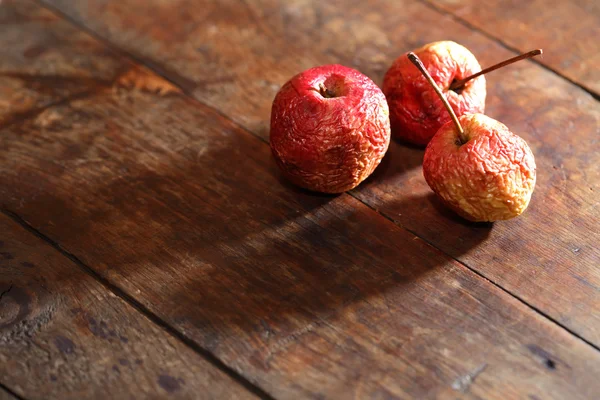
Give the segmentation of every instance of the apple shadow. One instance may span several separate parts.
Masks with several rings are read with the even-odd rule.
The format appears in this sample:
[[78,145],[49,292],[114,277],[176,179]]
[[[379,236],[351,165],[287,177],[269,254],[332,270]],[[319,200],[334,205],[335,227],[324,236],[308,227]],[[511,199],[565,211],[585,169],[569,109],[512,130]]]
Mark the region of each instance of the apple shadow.
[[427,241],[452,257],[457,258],[477,247],[488,238],[493,227],[492,223],[474,223],[464,219],[445,206],[428,188],[420,171],[425,150],[423,147],[407,144],[395,139],[391,141],[389,149],[381,164],[368,179],[350,192],[353,196],[395,223]]
[[460,216],[449,208],[445,206],[441,199],[432,192],[426,196],[427,201],[429,202],[440,216],[450,221],[454,224],[465,226],[466,228],[479,229],[492,229],[494,224],[493,222],[476,222],[470,221]]
[[416,146],[409,146],[400,143],[392,138],[387,152],[379,165],[367,179],[352,191],[360,190],[362,188],[383,183],[387,181],[396,179],[400,176],[416,168],[419,168],[422,164],[424,149]]
[[[11,187],[13,195],[0,198],[2,207],[13,212],[102,277],[123,290],[176,329],[186,332],[196,343],[230,363],[236,357],[251,359],[268,369],[270,351],[284,348],[285,339],[313,324],[333,318],[351,305],[381,302],[389,293],[398,299],[384,309],[403,315],[409,313],[414,296],[403,300],[403,294],[426,275],[451,261],[348,195],[322,195],[298,188],[284,180],[273,160],[268,145],[204,107],[184,107],[188,102],[175,96],[158,98],[136,93],[130,102],[154,118],[133,130],[114,103],[91,98],[85,105],[61,105],[51,111],[61,117],[50,121],[44,129],[56,139],[54,147],[33,146],[22,162],[37,168],[7,170],[0,178],[1,187]],[[27,146],[37,128],[35,119],[11,128],[5,137]],[[18,290],[38,290],[35,282],[20,281]],[[177,109],[180,120],[176,131],[168,115]],[[15,326],[26,319],[27,315],[10,322]],[[75,275],[66,275],[63,284],[69,283]],[[40,182],[35,187],[20,182]],[[26,268],[17,262],[13,268]]]
[[295,194],[303,196],[308,196],[316,198],[330,199],[334,199],[344,193],[324,193],[311,190],[304,188],[294,184],[288,180],[277,166],[275,161],[271,155],[271,166],[274,171],[273,173],[280,185],[288,191]]
[[487,222],[473,222],[466,220],[444,205],[441,200],[432,192],[426,194],[405,196],[398,200],[391,201],[379,206],[383,213],[392,216],[397,224],[407,229],[450,256],[457,259],[474,250],[487,240],[493,230],[494,224]]

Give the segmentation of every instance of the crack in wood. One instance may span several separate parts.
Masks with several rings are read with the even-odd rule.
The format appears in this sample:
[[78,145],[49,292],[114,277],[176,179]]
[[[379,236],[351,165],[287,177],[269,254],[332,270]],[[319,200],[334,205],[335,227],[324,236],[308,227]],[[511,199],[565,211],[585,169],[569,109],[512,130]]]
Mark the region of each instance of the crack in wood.
[[3,391],[9,394],[8,395],[13,397],[18,400],[26,400],[24,397],[19,395],[11,389],[4,384],[5,383],[0,382],[0,394],[2,394],[2,390]]
[[0,294],[0,303],[2,299],[2,298],[12,290],[13,286],[12,284],[11,284],[8,289],[4,291],[1,293]]
[[26,230],[46,243],[71,261],[82,270],[105,287],[108,291],[121,299],[147,318],[155,325],[205,359],[212,365],[224,373],[250,392],[262,399],[271,400],[275,399],[262,388],[254,384],[241,374],[234,370],[213,354],[164,320],[118,286],[112,283],[82,261],[75,255],[67,251],[58,243],[31,225],[19,215],[7,209],[0,208],[0,212],[8,217]]
[[[432,10],[442,15],[448,15],[454,19],[455,21],[469,29],[478,33],[514,53],[520,53],[520,50],[510,45],[501,39],[482,29],[474,25],[470,22],[462,17],[456,14],[442,8],[437,5],[430,0],[418,0],[423,4]],[[531,59],[530,61],[551,72],[564,80],[577,87],[588,94],[597,101],[600,101],[600,94],[583,84],[573,79],[568,77],[556,69],[536,59]]]

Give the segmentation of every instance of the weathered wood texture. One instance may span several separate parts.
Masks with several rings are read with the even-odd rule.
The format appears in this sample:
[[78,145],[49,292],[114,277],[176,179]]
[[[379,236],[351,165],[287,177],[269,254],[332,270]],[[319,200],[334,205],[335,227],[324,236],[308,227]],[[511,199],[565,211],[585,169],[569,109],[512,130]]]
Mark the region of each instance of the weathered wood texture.
[[[333,398],[414,397],[463,395],[467,398],[545,397],[588,396],[600,390],[600,353],[580,341],[349,196],[327,197],[300,192],[280,181],[265,144],[219,116],[176,95],[161,97],[146,92],[117,90],[49,109],[38,117],[3,131],[0,143],[11,152],[0,155],[0,199],[4,207],[13,210],[184,333],[278,398],[319,397]],[[53,146],[36,146],[41,139],[52,137]],[[468,375],[485,368],[470,387]],[[482,240],[489,229],[477,228]]]
[[0,388],[0,400],[16,400],[16,397],[10,394],[10,393],[6,391],[2,388]]
[[[34,114],[47,105],[88,92],[103,84],[109,83],[118,72],[121,65],[109,51],[85,34],[49,11],[30,3],[13,0],[3,2],[0,6],[0,82],[0,126],[7,125],[14,121]],[[46,29],[51,25],[53,29]]]
[[535,48],[545,48],[545,53],[540,62],[549,66],[567,77],[600,95],[600,39],[600,3],[595,0],[573,0],[565,1],[537,0],[529,1],[497,0],[487,1],[484,6],[476,0],[424,0],[464,20],[469,24],[483,31],[514,48],[526,51]]
[[[526,139],[534,150],[538,166],[538,182],[530,209],[521,218],[485,227],[465,223],[436,203],[421,175],[422,151],[392,142],[389,154],[371,179],[353,194],[395,221],[486,276],[596,344],[600,344],[600,273],[596,267],[600,262],[600,214],[597,197],[600,186],[600,143],[598,139],[600,104],[586,93],[547,70],[530,62],[523,62],[488,75],[488,115],[500,120]],[[420,3],[396,1],[348,2],[257,1],[240,4],[234,1],[204,2],[200,8],[197,2],[186,0],[164,3],[159,1],[93,2],[72,4],[66,0],[51,0],[64,12],[137,57],[145,60],[195,96],[267,140],[271,101],[279,87],[292,75],[312,65],[337,62],[356,67],[379,82],[393,58],[404,52],[433,40],[452,39],[464,44],[474,52],[484,66],[511,56],[502,46]]]
[[60,253],[0,213],[0,380],[16,393],[28,399],[52,399],[159,398],[171,395],[181,398],[240,398],[254,398],[246,390],[194,352],[156,326],[130,306],[114,295]]
[[[266,144],[222,116],[185,97],[162,79],[134,67],[124,73],[128,88],[120,78],[111,89],[101,89],[86,98],[49,108],[33,118],[3,129],[0,138],[0,178],[0,205],[14,212],[209,351],[278,398],[420,398],[429,397],[498,398],[587,398],[600,391],[600,353],[350,196],[321,196],[297,190],[280,179]],[[482,242],[490,232],[487,226],[472,227]],[[93,303],[98,314],[107,307]]]

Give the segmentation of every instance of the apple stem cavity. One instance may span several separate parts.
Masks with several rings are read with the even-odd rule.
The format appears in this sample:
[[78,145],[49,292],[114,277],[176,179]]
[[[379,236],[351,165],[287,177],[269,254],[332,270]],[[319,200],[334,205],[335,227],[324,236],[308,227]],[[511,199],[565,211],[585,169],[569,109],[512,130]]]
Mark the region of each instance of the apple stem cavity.
[[457,91],[461,89],[467,82],[480,76],[521,60],[531,58],[535,56],[543,54],[543,49],[536,49],[512,58],[506,60],[482,70],[474,74],[460,80],[456,80],[450,85],[449,90]]
[[325,86],[324,84],[320,84],[319,87],[319,92],[323,98],[332,98],[337,97],[335,92],[326,87]]
[[412,63],[417,67],[433,88],[444,105],[450,116],[459,134],[459,138],[462,145],[467,142],[467,139],[463,129],[454,111],[446,98],[421,61],[415,53],[411,52],[407,56]]

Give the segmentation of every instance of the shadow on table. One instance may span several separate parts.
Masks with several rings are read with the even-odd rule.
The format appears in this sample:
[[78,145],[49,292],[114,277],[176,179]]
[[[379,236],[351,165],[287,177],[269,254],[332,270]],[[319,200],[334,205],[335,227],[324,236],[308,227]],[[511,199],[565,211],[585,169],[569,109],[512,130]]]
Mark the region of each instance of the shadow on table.
[[464,219],[445,206],[435,195],[427,185],[422,174],[422,162],[424,149],[392,141],[388,153],[373,175],[362,184],[351,192],[351,194],[398,225],[412,232],[435,246],[457,258],[475,248],[488,237],[493,227],[492,223],[474,223]]
[[[3,178],[3,184],[13,184],[19,194],[4,204],[110,282],[118,286],[197,343],[225,360],[248,356],[266,368],[275,350],[280,351],[304,332],[348,312],[368,325],[377,320],[415,318],[409,308],[418,307],[432,282],[439,282],[439,292],[450,299],[452,288],[445,284],[444,272],[435,273],[437,268],[453,262],[446,256],[348,195],[321,195],[299,189],[282,180],[267,145],[220,117],[201,108],[175,131],[160,119],[146,129],[131,130],[108,110],[102,125],[80,118],[86,129],[63,127],[56,130],[55,145],[62,153],[49,155],[46,148],[35,148],[26,161],[39,167],[34,170],[21,170]],[[419,153],[415,151],[411,160],[396,159],[393,153],[383,164],[383,169],[402,171],[415,166]],[[35,186],[18,184],[25,179],[41,183]],[[53,155],[62,162],[58,165],[49,161]],[[22,133],[32,128],[24,125]]]

